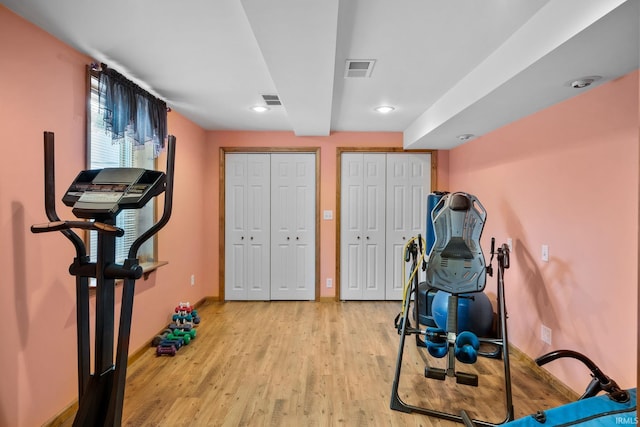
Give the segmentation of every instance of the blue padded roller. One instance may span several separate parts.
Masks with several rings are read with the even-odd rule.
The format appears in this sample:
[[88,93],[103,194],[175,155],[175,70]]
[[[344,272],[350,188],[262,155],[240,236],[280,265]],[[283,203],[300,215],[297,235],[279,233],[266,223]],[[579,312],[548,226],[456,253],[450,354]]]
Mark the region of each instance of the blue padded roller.
[[477,356],[480,345],[478,337],[473,333],[468,331],[464,331],[457,336],[455,346],[455,358],[462,363],[469,364],[474,364],[477,360]]
[[443,329],[432,327],[428,327],[426,330],[426,337],[425,341],[428,351],[433,357],[440,358],[444,357],[447,353],[448,348],[448,344],[446,338],[445,332]]

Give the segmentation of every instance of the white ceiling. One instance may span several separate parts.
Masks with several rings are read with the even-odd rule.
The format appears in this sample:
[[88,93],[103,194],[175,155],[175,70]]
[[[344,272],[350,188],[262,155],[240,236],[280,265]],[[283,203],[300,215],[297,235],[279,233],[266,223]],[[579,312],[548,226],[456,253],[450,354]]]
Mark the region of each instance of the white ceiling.
[[[462,143],[456,136],[463,134],[483,135],[512,121],[588,90],[571,88],[569,82],[584,76],[601,76],[590,88],[639,68],[640,0],[165,0],[0,0],[5,6],[80,51],[117,70],[162,99],[174,109],[207,130],[285,130],[300,136],[324,136],[336,131],[403,131],[405,148],[450,148]],[[376,59],[370,78],[344,78],[346,59]],[[283,104],[259,115],[249,110],[251,106],[263,103],[262,94],[278,94]],[[396,109],[385,116],[375,112],[373,108],[386,103]]]

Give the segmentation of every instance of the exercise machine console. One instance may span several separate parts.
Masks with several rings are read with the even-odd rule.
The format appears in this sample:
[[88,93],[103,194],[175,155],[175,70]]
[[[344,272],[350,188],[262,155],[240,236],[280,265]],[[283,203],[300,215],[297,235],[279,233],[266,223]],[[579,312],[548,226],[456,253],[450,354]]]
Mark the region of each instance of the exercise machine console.
[[[175,161],[175,137],[168,136],[166,172],[134,168],[110,168],[81,171],[61,199],[79,220],[61,220],[56,213],[55,188],[54,133],[44,132],[45,169],[45,210],[49,222],[31,226],[31,232],[36,233],[59,231],[75,246],[76,255],[69,269],[70,273],[76,277],[78,373],[79,408],[73,426],[120,426],[122,414],[135,283],[144,274],[138,259],[138,249],[168,223],[171,214],[173,194],[173,176]],[[116,238],[124,235],[124,230],[116,226],[116,217],[124,209],[141,209],[152,199],[164,192],[164,205],[162,217],[132,243],[123,264],[116,263]],[[94,370],[90,371],[91,353],[89,307],[89,279],[95,279],[95,297]],[[83,239],[73,229],[93,230],[97,232],[97,253],[95,262],[90,262]],[[119,328],[118,335],[114,334],[115,280],[123,281]],[[117,345],[114,361],[114,341],[117,337]]]
[[75,179],[61,200],[65,205],[73,207],[72,211],[76,217],[88,219],[113,219],[122,209],[138,209],[143,207],[150,199],[164,191],[165,177],[164,172],[135,168],[106,168],[102,169],[82,171]]

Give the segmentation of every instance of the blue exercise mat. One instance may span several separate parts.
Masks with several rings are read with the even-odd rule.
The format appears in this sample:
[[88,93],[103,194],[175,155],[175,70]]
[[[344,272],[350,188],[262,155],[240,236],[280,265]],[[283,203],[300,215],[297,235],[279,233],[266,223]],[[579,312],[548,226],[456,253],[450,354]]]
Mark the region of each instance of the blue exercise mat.
[[631,399],[625,403],[620,403],[610,399],[608,395],[601,395],[577,401],[555,408],[540,412],[535,415],[531,415],[503,425],[511,427],[540,427],[544,426],[551,427],[578,426],[593,427],[600,426],[604,427],[634,425],[638,424],[636,404],[636,388],[628,390]]

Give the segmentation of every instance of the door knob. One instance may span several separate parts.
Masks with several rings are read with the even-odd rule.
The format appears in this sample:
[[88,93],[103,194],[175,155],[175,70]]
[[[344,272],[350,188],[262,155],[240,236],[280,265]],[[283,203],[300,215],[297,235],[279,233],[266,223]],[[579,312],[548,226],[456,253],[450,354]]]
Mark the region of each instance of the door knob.
[[241,236],[241,240],[244,240],[244,236]]
[[252,236],[251,235],[250,240],[253,240],[255,238]]
[[290,237],[285,238],[288,240],[290,240]]
[[299,237],[296,237],[296,240],[299,240]]

